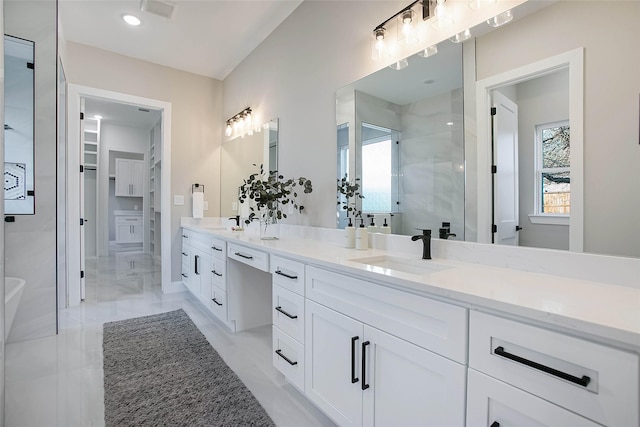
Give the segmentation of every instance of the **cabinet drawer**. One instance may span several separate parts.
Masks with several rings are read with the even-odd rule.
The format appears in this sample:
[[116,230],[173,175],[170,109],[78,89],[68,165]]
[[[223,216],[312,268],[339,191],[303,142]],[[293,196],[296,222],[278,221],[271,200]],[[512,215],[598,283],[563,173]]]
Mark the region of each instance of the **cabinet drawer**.
[[272,291],[273,307],[273,324],[301,343],[304,343],[304,298],[300,295],[294,293],[274,283]]
[[142,225],[143,220],[141,216],[117,216],[115,220],[116,225],[123,225],[121,224],[130,225]]
[[210,244],[211,246],[211,252],[214,258],[218,258],[218,259],[226,261],[227,249],[226,241],[219,239],[215,238],[211,238]]
[[381,329],[431,351],[454,360],[462,364],[467,364],[467,324],[468,314],[466,309],[369,282],[316,268],[306,266],[306,297],[377,328]]
[[298,342],[283,332],[277,327],[273,325],[273,361],[274,367],[280,371],[287,379],[292,384],[302,391],[304,390],[304,347]]
[[210,305],[211,309],[216,316],[217,317],[224,322],[226,322],[228,317],[227,293],[219,289],[212,285],[211,294],[211,298]]
[[638,355],[563,334],[478,312],[472,311],[470,318],[469,366],[604,425],[623,426],[639,424],[639,360]]
[[221,290],[227,291],[226,280],[226,260],[221,260],[215,257],[214,257],[212,261],[211,280],[212,284]]
[[263,271],[269,272],[269,257],[268,253],[238,245],[229,242],[228,247],[228,257]]
[[273,276],[273,283],[285,288],[300,295],[304,296],[305,271],[304,264],[284,258],[276,256],[270,256],[270,271]]
[[189,246],[193,248],[197,249],[201,251],[205,254],[211,254],[210,238],[207,234],[201,233],[196,233],[194,232],[190,234],[189,241]]
[[574,427],[581,426],[596,427],[598,424],[523,391],[471,369],[468,371],[467,427],[512,426],[553,426]]

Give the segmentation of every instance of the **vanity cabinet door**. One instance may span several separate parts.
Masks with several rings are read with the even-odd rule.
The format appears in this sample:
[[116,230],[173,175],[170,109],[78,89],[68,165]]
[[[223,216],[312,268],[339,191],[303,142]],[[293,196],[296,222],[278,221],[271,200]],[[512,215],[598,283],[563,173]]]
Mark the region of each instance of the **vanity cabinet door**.
[[523,426],[541,427],[545,426],[582,427],[594,427],[600,425],[519,389],[483,374],[473,369],[469,369],[468,376],[467,427],[500,427]]
[[137,160],[117,158],[116,161],[116,181],[115,196],[133,197],[143,197],[144,166],[144,162],[141,160]]
[[372,327],[365,325],[364,338],[363,370],[361,380],[368,386],[363,392],[363,426],[415,426],[420,425],[458,427],[464,427],[466,388],[465,390],[466,367],[401,339]]
[[307,300],[305,308],[306,317],[305,322],[305,395],[338,424],[342,426],[362,426],[361,347],[363,340],[363,324],[357,321],[325,307]]

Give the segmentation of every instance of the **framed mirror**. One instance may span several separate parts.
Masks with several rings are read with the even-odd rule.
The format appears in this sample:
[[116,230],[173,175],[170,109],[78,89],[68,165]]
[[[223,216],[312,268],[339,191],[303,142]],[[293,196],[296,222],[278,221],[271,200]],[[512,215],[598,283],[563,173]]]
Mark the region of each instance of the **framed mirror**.
[[274,119],[263,125],[260,131],[241,137],[237,137],[222,144],[221,159],[221,217],[244,216],[240,209],[238,201],[239,188],[245,179],[259,170],[256,166],[265,165],[265,169],[276,172],[278,168],[278,119]]
[[4,203],[5,215],[31,215],[35,213],[34,170],[34,54],[35,46],[34,42],[7,35],[4,35],[4,65],[5,81],[4,85],[5,101],[5,116],[4,131],[5,141],[4,156],[5,160],[4,169]]

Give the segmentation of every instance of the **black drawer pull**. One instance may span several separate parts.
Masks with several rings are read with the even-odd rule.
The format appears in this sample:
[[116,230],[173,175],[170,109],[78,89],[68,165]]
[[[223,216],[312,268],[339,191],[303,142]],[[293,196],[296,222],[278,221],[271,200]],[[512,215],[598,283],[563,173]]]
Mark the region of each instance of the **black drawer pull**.
[[222,277],[222,274],[217,272],[216,270],[212,270],[212,272],[215,276]]
[[183,257],[184,256],[189,256],[184,252],[182,252]]
[[239,252],[235,252],[235,255],[249,260],[253,259],[253,256],[242,254],[244,253]]
[[283,355],[281,350],[279,349],[275,351],[276,354],[282,358],[291,365],[294,366],[298,364],[298,362],[296,361],[291,361],[290,359]]
[[369,388],[371,386],[368,384],[366,384],[366,348],[369,344],[370,346],[370,341],[366,341],[362,343],[362,378],[363,376],[362,384],[361,388],[363,391]]
[[502,346],[498,346],[494,351],[495,354],[514,361],[563,379],[582,386],[587,387],[591,380],[587,375],[583,376],[580,378],[544,365],[538,363],[507,352],[506,352]]
[[188,240],[188,236],[183,234],[182,236],[183,238],[187,238]]
[[492,427],[500,427],[500,423],[496,421],[495,421],[489,426]]
[[215,297],[214,299],[213,297],[212,301],[219,306],[222,306],[223,304],[218,302]]
[[359,338],[360,337],[356,336],[351,338],[351,383],[355,383],[359,381],[359,380],[355,375],[355,369],[356,371],[355,362],[355,343]]
[[189,277],[185,274],[183,273],[182,273],[181,275],[185,278]]
[[212,249],[219,252],[222,252],[222,249],[215,246],[215,245],[211,247],[213,248]]
[[292,315],[283,310],[282,310],[281,306],[277,306],[276,308],[275,306],[275,310],[283,314],[289,318],[292,319],[296,319],[299,317],[296,315]]
[[294,276],[284,273],[278,269],[278,270],[275,271],[275,274],[277,274],[293,280],[297,279],[298,277],[299,276]]

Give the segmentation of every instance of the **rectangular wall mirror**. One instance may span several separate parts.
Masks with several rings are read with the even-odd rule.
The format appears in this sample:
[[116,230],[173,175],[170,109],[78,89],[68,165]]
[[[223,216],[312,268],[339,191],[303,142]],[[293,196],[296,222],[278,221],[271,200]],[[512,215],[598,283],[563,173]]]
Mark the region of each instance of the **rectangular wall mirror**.
[[34,52],[35,46],[34,42],[10,36],[4,35],[4,63],[5,81],[4,85],[5,101],[5,121],[4,125],[5,145],[4,154],[5,158],[4,169],[4,207],[6,215],[25,214],[35,214],[34,173]]
[[261,131],[255,132],[251,135],[246,134],[242,137],[237,137],[222,144],[221,159],[221,204],[221,217],[232,217],[242,214],[238,200],[239,188],[245,179],[250,175],[259,171],[259,167],[262,163],[268,171],[277,171],[278,167],[278,119],[274,119],[262,126]]

